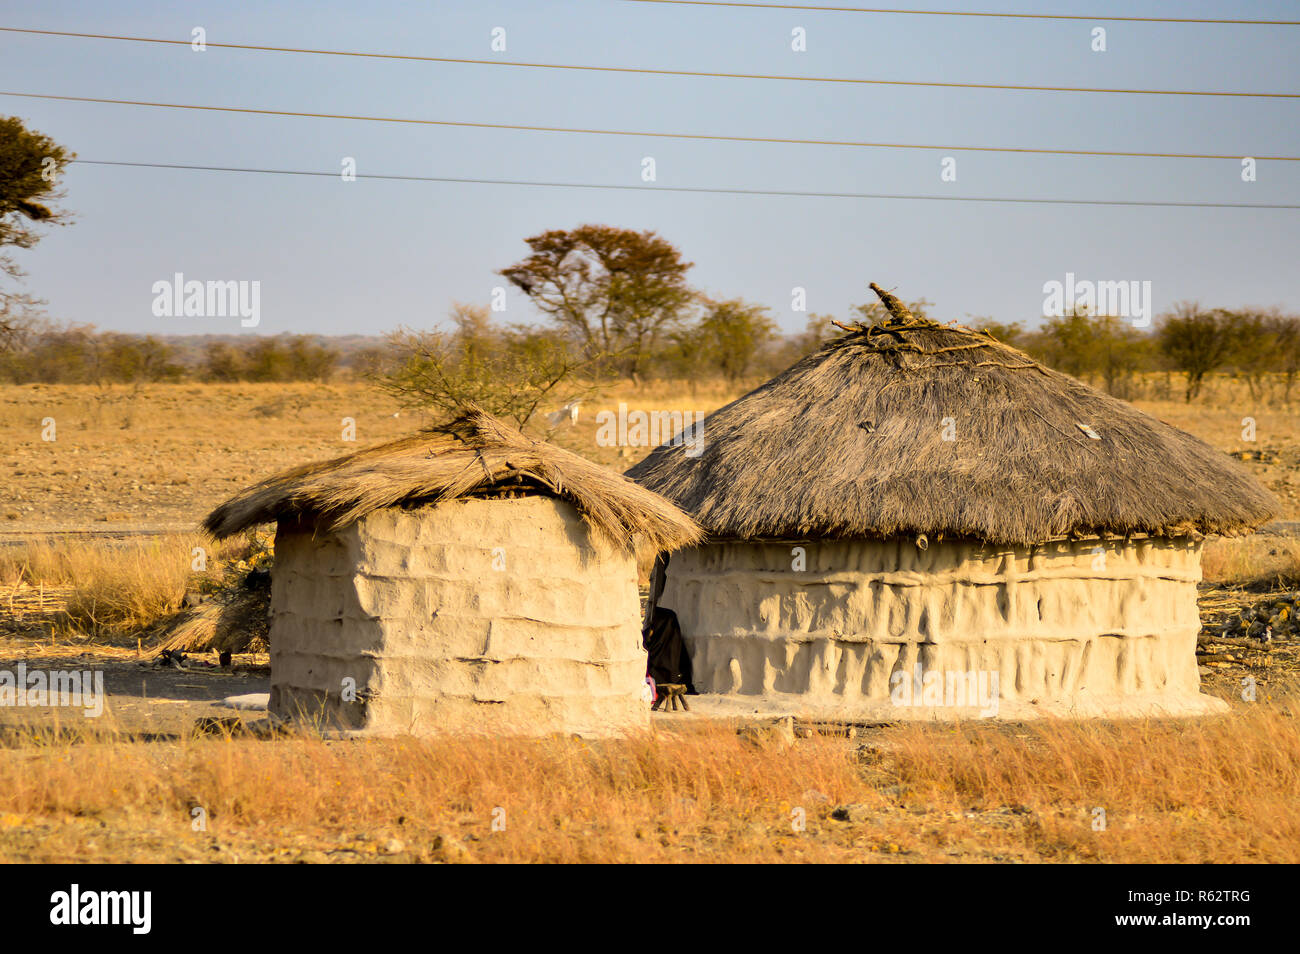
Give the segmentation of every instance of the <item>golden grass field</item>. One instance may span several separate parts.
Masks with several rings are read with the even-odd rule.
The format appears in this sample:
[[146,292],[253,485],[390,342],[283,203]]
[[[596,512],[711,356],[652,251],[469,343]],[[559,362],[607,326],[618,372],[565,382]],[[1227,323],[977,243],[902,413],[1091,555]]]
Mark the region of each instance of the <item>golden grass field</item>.
[[906,726],[864,731],[857,740],[813,735],[796,741],[714,725],[664,729],[621,741],[461,739],[348,742],[211,740],[163,742],[25,740],[0,751],[0,861],[126,861],[771,862],[1300,862],[1300,730],[1294,696],[1235,707],[1232,714],[1198,721],[1053,722],[1001,725]]
[[[620,741],[460,739],[341,742],[318,739],[191,738],[182,730],[190,682],[219,680],[220,673],[179,674],[169,700],[152,698],[155,688],[90,724],[76,715],[0,723],[0,861],[1026,861],[1177,862],[1300,861],[1300,690],[1294,670],[1262,670],[1258,702],[1241,700],[1235,671],[1215,674],[1205,688],[1229,701],[1231,713],[1203,720],[893,726],[859,729],[856,736],[770,733],[723,723],[657,721],[651,734]],[[403,435],[421,422],[361,383],[326,385],[157,385],[135,389],[58,386],[0,387],[0,474],[0,669],[20,658],[114,667],[122,679],[163,680],[146,666],[153,628],[177,609],[186,591],[205,587],[249,554],[245,540],[217,547],[195,533],[201,516],[236,490],[279,469]],[[1135,402],[1143,409],[1222,448],[1260,458],[1243,463],[1279,495],[1283,520],[1300,520],[1300,416],[1281,406],[1255,406],[1225,380],[1201,403]],[[1206,544],[1205,574],[1223,593],[1300,585],[1300,538],[1261,536]],[[738,396],[738,388],[662,384],[614,390],[583,409],[578,426],[559,430],[554,440],[622,470],[645,452],[595,447],[595,411],[626,401],[632,408],[711,410]],[[169,534],[106,545],[96,538],[42,535],[55,530],[123,531],[162,528]],[[190,554],[197,544],[211,551],[207,572],[193,573]],[[170,722],[139,722],[152,703],[175,714]],[[1242,441],[1242,417],[1255,418],[1257,441]],[[344,417],[355,420],[357,441],[342,441]],[[263,658],[245,660],[245,677],[257,679]],[[151,742],[139,734],[145,726],[168,726]],[[55,441],[41,440],[52,417]]]

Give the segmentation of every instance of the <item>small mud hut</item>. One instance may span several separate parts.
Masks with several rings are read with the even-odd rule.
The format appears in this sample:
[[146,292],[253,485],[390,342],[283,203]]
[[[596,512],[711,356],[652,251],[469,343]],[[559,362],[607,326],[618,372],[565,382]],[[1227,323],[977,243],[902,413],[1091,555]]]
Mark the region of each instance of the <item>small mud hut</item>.
[[656,602],[677,612],[700,691],[737,707],[894,718],[979,715],[1195,713],[1223,706],[1200,693],[1195,648],[1199,622],[1196,598],[1202,536],[1248,532],[1274,514],[1273,497],[1225,454],[982,333],[913,317],[898,300],[873,284],[890,316],[873,326],[857,326],[773,379],[706,418],[693,446],[664,444],[627,474],[682,507],[707,531],[708,543],[673,555],[656,580]]
[[648,724],[636,559],[638,547],[661,552],[699,541],[698,529],[677,507],[619,475],[555,446],[535,440],[477,410],[446,426],[326,462],[290,470],[246,490],[208,515],[204,527],[219,539],[264,522],[277,522],[271,601],[271,713],[283,717],[306,717],[329,727],[379,733],[616,733]]

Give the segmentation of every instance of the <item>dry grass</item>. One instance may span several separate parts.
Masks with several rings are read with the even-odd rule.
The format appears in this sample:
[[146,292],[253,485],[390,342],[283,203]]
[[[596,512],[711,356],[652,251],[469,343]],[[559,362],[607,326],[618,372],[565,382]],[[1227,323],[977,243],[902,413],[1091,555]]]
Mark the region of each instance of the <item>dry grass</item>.
[[32,539],[23,546],[0,549],[0,596],[23,587],[56,587],[65,603],[53,622],[58,635],[70,637],[115,637],[138,633],[177,611],[188,588],[196,587],[203,575],[193,571],[193,547],[204,547],[209,567],[216,569],[224,560],[237,559],[249,544],[243,538],[219,545],[197,534],[178,534],[120,541],[44,537]]
[[[946,732],[915,727],[901,734],[891,771],[919,797],[939,807],[1011,805],[1026,808],[1035,820],[1037,851],[1047,859],[1078,857],[1138,863],[1300,861],[1300,733],[1294,698],[1276,705],[1237,706],[1231,716],[1183,722],[1055,722],[999,733],[962,725]],[[1090,825],[1098,807],[1105,811],[1106,831],[1093,833]]]
[[[1231,716],[1192,722],[1075,723],[1047,721],[1025,725],[914,726],[880,731],[866,745],[818,735],[792,744],[749,741],[724,725],[660,732],[621,741],[462,739],[353,742],[213,740],[165,744],[43,744],[0,749],[0,860],[190,860],[234,856],[244,860],[362,860],[388,853],[402,860],[553,862],[951,860],[1190,862],[1300,861],[1300,732],[1292,699],[1237,707]],[[194,833],[191,813],[197,805],[207,814],[208,830]],[[1106,811],[1105,831],[1092,828],[1098,806]],[[837,806],[850,806],[849,821],[833,818]],[[806,814],[806,831],[794,830],[799,808]]]
[[1272,536],[1254,536],[1234,539],[1212,539],[1206,542],[1202,555],[1202,571],[1206,582],[1232,587],[1290,587],[1300,582],[1300,539]]

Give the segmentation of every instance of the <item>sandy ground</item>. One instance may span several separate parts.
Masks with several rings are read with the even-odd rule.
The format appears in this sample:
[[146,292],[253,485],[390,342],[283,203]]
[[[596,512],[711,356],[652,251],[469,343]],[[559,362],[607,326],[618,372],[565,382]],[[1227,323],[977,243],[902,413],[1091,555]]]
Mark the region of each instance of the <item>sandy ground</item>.
[[198,718],[225,718],[241,714],[220,704],[226,697],[269,692],[270,673],[268,656],[236,656],[231,667],[222,669],[212,656],[186,659],[186,670],[159,665],[148,650],[140,657],[133,650],[104,646],[64,646],[17,637],[0,638],[0,654],[4,667],[13,672],[20,662],[30,671],[70,670],[102,672],[106,704],[101,716],[91,718],[74,708],[0,706],[0,738],[17,745],[30,740],[30,733],[44,734],[53,731],[91,734],[123,732],[153,740],[175,739],[189,734]]
[[[89,386],[0,386],[0,536],[46,529],[192,529],[211,508],[248,484],[290,466],[346,454],[366,445],[404,436],[425,421],[360,382],[332,384],[181,384],[97,389]],[[1249,403],[1226,382],[1213,391],[1211,403],[1188,405],[1176,402],[1136,401],[1136,406],[1231,453],[1280,497],[1283,519],[1300,520],[1300,415],[1281,405]],[[638,390],[618,389],[582,407],[578,424],[557,429],[552,439],[619,470],[632,466],[648,449],[598,447],[596,413],[625,401],[633,408],[714,410],[738,395],[721,387],[701,388],[693,395],[678,385],[658,384]],[[1255,420],[1255,441],[1243,441],[1243,418]],[[355,422],[355,441],[344,440],[345,417]],[[42,440],[52,419],[54,441]]]

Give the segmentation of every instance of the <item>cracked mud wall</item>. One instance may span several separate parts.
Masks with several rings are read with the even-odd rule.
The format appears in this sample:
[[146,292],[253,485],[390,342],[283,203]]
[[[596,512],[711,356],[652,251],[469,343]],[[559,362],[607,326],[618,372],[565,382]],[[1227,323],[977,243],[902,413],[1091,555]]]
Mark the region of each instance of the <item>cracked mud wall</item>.
[[[272,712],[285,717],[301,716],[331,726],[385,733],[451,732],[541,734],[557,731],[604,735],[646,726],[650,717],[641,695],[645,671],[635,561],[630,554],[597,552],[576,509],[548,496],[510,499],[467,499],[411,510],[394,508],[378,511],[339,532],[313,535],[311,528],[282,521],[277,535],[272,600]],[[344,679],[353,679],[360,698],[347,701]]]

